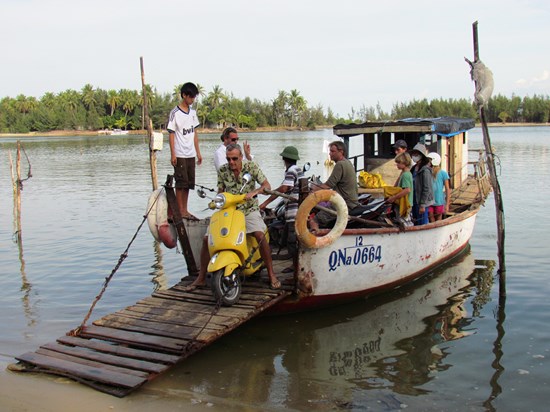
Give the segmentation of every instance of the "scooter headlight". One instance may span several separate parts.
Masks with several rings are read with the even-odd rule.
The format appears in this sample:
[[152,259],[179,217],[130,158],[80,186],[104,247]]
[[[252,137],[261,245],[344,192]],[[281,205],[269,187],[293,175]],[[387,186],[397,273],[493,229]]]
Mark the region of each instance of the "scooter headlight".
[[216,208],[221,209],[225,206],[226,200],[225,196],[222,194],[218,194],[214,197],[214,201]]

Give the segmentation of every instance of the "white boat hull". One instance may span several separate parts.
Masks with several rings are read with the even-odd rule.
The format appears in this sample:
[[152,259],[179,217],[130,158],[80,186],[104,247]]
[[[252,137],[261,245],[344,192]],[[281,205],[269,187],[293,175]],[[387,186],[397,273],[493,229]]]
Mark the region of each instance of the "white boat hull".
[[466,247],[473,232],[477,209],[432,224],[410,228],[403,232],[396,228],[347,230],[330,246],[323,248],[302,250],[299,257],[298,268],[298,296],[288,299],[275,307],[273,312],[282,312],[309,309],[379,292],[401,285],[421,276],[437,266],[448,261],[461,252]]

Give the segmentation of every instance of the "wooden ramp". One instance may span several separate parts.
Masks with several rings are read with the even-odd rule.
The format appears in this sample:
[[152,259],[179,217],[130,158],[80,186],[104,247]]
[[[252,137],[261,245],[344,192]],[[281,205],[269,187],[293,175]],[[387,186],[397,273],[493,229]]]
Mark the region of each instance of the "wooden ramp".
[[122,397],[154,378],[169,368],[223,336],[292,293],[289,286],[285,286],[280,290],[270,290],[265,280],[245,283],[239,303],[231,307],[218,307],[209,288],[199,288],[191,292],[184,292],[184,286],[190,282],[180,282],[168,290],[158,291],[133,305],[95,321],[79,332],[78,336],[62,336],[54,342],[41,346],[38,350],[16,357],[21,365],[11,365],[12,370],[48,373],[67,377],[109,394]]

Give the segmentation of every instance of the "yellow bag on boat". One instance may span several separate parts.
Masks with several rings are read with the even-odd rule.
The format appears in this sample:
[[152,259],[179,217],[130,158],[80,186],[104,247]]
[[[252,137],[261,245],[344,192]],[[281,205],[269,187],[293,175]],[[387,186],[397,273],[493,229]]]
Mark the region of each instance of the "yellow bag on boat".
[[367,188],[381,188],[388,185],[383,181],[381,174],[377,173],[370,173],[366,171],[360,171],[358,177],[358,183],[360,187]]
[[[395,200],[397,201],[393,202],[399,206],[399,213],[401,217],[407,217],[410,212],[412,206],[409,201],[409,196],[407,195]],[[385,186],[384,189],[384,198],[387,199],[388,197],[393,196],[399,193],[403,190],[401,187]]]

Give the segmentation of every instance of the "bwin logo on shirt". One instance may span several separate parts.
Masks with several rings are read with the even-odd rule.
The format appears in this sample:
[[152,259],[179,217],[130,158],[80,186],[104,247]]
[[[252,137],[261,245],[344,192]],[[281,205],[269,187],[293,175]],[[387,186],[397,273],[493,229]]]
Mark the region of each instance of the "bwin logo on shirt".
[[187,129],[182,129],[182,133],[184,136],[188,134],[190,134],[194,132],[194,127],[192,126],[191,128]]

